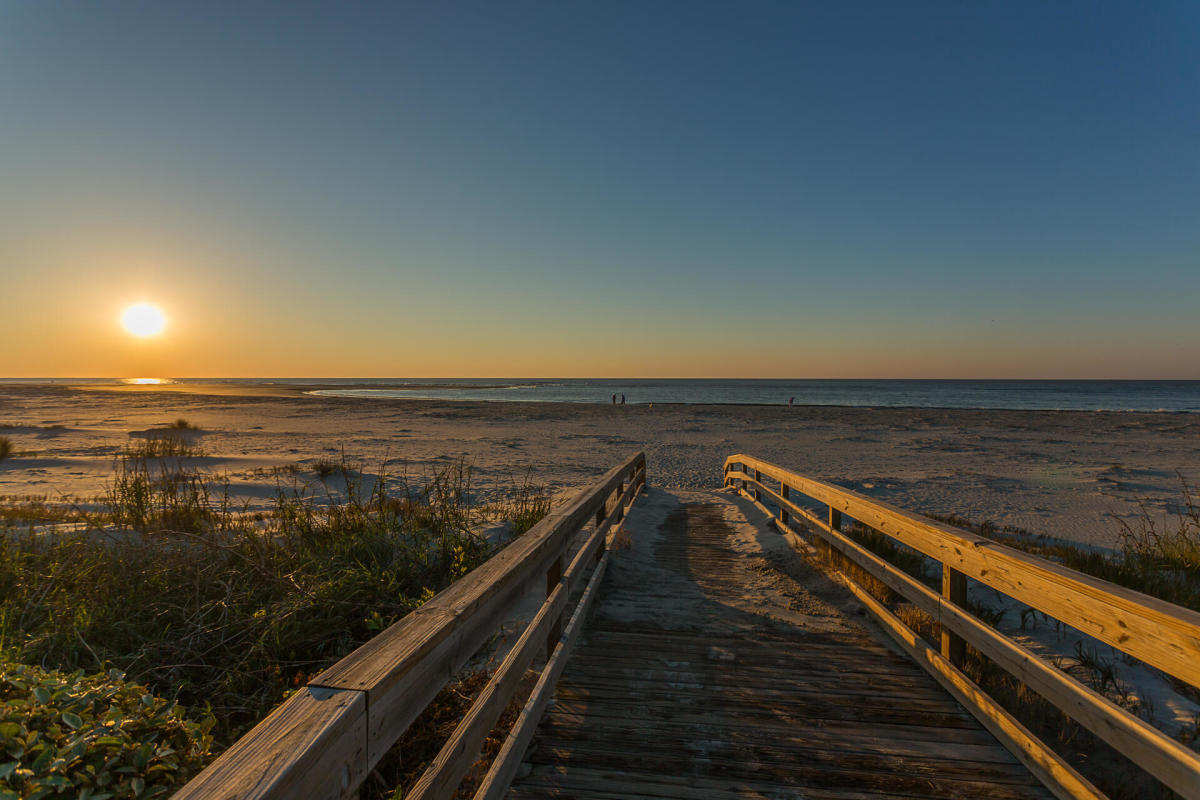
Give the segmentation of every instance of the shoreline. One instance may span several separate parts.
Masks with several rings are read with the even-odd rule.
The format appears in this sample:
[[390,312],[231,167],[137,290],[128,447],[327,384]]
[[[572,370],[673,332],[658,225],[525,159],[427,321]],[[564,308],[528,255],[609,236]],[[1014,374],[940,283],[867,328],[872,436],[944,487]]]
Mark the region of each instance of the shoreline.
[[[383,389],[368,384],[339,386],[331,390],[328,384],[226,383],[127,384],[0,384],[0,390],[10,387],[137,393],[165,392],[214,396],[274,396],[285,397],[304,396],[328,399],[374,401],[412,401],[450,403],[526,404],[575,406],[692,408],[703,407],[822,409],[848,409],[868,411],[890,411],[1013,412],[1063,414],[1121,414],[1200,415],[1200,410],[1159,408],[1155,409],[1104,408],[1086,409],[1062,408],[1026,408],[1006,406],[905,405],[806,403],[713,402],[643,401],[616,404],[600,401],[523,398],[497,398],[493,399],[349,394],[356,391],[410,391],[408,387],[401,389]],[[512,387],[428,385],[411,387],[411,392],[432,389],[478,390],[483,389],[502,391]]]

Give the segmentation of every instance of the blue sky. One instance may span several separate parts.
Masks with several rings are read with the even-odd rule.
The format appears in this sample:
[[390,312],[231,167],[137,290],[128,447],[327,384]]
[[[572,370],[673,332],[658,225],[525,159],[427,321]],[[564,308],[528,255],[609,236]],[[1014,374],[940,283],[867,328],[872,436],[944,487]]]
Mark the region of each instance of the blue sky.
[[[0,267],[9,309],[2,375],[670,376],[826,377],[1200,377],[1200,6],[1192,3],[644,3],[202,4],[29,2],[0,6]],[[156,301],[172,320],[166,337],[133,343],[114,323],[124,304]]]

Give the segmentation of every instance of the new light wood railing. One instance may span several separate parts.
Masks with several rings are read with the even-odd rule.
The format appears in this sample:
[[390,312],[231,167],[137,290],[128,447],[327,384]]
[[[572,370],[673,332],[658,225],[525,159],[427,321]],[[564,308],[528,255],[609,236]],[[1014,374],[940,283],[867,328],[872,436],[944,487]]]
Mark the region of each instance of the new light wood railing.
[[[748,455],[733,455],[724,462],[725,483],[758,502],[775,506],[777,525],[797,547],[810,545],[792,520],[799,518],[823,546],[834,550],[916,606],[941,626],[940,651],[932,647],[844,571],[840,576],[891,636],[1032,771],[1053,793],[1062,798],[1103,798],[1101,793],[997,703],[960,670],[967,643],[1184,798],[1200,798],[1200,756],[972,615],[965,607],[969,577],[1193,686],[1200,686],[1200,614],[1087,575],[953,527],[922,518],[848,490],[811,479]],[[942,564],[942,590],[940,594],[848,537],[843,529],[848,517]],[[819,503],[816,511],[797,502],[799,494]]]
[[[547,664],[475,797],[479,800],[498,798],[506,791],[555,684],[608,563],[607,534],[618,524],[646,481],[644,453],[637,453],[476,569],[321,674],[276,709],[174,796],[178,800],[338,798],[349,796],[434,697],[495,632],[516,601],[545,576],[546,599],[432,763],[406,798],[443,798],[452,796],[539,650],[546,648]],[[564,570],[564,561],[577,534],[594,519],[592,530]],[[563,629],[571,592],[589,573],[588,584]]]

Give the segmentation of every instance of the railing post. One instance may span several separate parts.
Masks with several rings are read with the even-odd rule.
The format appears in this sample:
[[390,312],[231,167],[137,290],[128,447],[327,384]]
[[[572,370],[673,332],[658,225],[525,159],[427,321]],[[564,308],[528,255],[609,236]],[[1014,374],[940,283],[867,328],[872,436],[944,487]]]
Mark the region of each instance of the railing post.
[[[942,595],[946,601],[960,608],[966,607],[967,595],[966,575],[942,563]],[[961,637],[942,626],[941,633],[941,654],[957,667],[961,666],[965,659],[965,642]]]
[[760,490],[758,486],[758,482],[761,482],[761,472],[756,469],[754,473],[756,484],[753,490],[753,498],[756,502],[760,502],[761,499]]
[[[831,505],[829,508],[829,526],[833,531],[842,532],[842,512]],[[822,543],[821,549],[825,557],[830,561],[833,566],[838,567],[838,562],[835,556],[837,550],[830,544],[822,540],[820,536],[816,536],[815,540]]]
[[[562,581],[563,569],[563,556],[559,555],[552,563],[546,574],[546,595],[548,599]],[[547,636],[546,655],[547,661],[551,658],[562,634],[562,614],[550,625],[550,631]]]
[[[789,513],[786,507],[781,504],[779,511],[779,519],[781,524],[785,526],[788,525],[789,519]],[[790,499],[790,491],[788,486],[781,480],[780,495],[785,500]]]

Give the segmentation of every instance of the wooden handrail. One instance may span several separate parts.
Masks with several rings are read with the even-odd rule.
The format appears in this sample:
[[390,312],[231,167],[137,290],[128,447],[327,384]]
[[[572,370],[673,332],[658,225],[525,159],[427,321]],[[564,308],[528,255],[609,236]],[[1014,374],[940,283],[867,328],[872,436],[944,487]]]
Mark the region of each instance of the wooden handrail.
[[[965,607],[967,576],[1194,685],[1200,685],[1200,614],[1087,575],[947,525],[916,517],[898,508],[833,485],[808,478],[756,458],[740,454],[729,457],[724,464],[725,483],[758,502],[770,501],[779,510],[775,522],[798,547],[807,544],[792,526],[792,518],[801,517],[823,545],[831,547],[940,623],[943,633],[940,652],[932,648],[845,573],[841,577],[898,642],[976,716],[1059,797],[1104,797],[961,672],[964,642],[972,646],[1184,798],[1200,798],[1200,756],[973,616]],[[841,532],[843,517],[849,517],[941,563],[944,590],[939,594]],[[827,519],[793,501],[796,492],[827,506]],[[764,484],[764,478],[778,482],[779,492]]]
[[[550,663],[561,663],[569,636],[561,630],[572,589],[594,563],[593,582],[603,573],[606,536],[646,484],[646,459],[640,451],[550,514],[499,553],[312,680],[306,687],[283,703],[176,794],[177,800],[312,798],[343,798],[355,792],[363,779],[443,687],[496,631],[516,600],[545,575],[547,599],[489,681],[449,741],[414,788],[413,797],[449,797],[478,755],[480,745],[509,701],[538,648],[550,638]],[[561,564],[577,534],[594,519],[594,529],[565,572]],[[585,599],[596,595],[591,583]],[[498,783],[489,773],[491,792]]]

